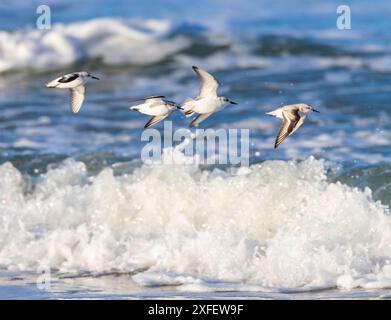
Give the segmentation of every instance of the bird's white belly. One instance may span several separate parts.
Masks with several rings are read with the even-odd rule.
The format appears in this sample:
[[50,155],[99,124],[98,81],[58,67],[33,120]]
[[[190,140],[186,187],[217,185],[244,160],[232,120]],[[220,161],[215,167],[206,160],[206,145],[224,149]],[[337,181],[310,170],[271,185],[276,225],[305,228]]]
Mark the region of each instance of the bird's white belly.
[[220,101],[214,98],[202,98],[204,99],[197,100],[195,101],[194,106],[192,110],[195,112],[200,113],[208,113],[213,112],[218,110],[218,109],[221,105]]
[[140,106],[139,111],[144,114],[150,115],[154,116],[165,115],[169,112],[169,110],[164,104],[153,106],[152,107],[148,104],[143,104],[141,105]]

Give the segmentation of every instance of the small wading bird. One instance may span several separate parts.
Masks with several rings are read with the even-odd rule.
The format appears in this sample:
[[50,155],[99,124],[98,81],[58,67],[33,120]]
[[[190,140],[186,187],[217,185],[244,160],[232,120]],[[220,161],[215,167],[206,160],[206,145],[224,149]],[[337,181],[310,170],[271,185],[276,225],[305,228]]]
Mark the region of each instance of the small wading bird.
[[60,77],[46,84],[47,88],[53,88],[70,89],[70,103],[71,111],[75,114],[79,112],[83,103],[85,95],[85,84],[89,78],[100,80],[98,78],[85,71],[77,72],[71,74],[67,74]]
[[131,102],[142,101],[145,103],[129,107],[132,110],[134,110],[144,114],[150,115],[152,116],[149,121],[145,124],[144,128],[147,128],[165,119],[172,113],[174,109],[183,109],[174,102],[165,100],[164,101],[165,96],[153,96],[140,99],[135,99]]
[[274,148],[277,148],[283,141],[297,130],[304,122],[308,113],[312,111],[319,113],[319,112],[310,106],[306,104],[301,103],[299,104],[286,105],[275,110],[267,113],[266,114],[282,119],[282,124],[276,138]]
[[226,105],[231,104],[238,104],[225,97],[217,97],[217,91],[219,84],[217,80],[210,74],[204,70],[193,65],[193,69],[200,79],[201,82],[198,96],[196,99],[188,98],[182,106],[184,115],[187,117],[192,116],[194,112],[200,114],[190,123],[190,127],[194,127],[199,125],[203,121],[215,112],[223,109]]

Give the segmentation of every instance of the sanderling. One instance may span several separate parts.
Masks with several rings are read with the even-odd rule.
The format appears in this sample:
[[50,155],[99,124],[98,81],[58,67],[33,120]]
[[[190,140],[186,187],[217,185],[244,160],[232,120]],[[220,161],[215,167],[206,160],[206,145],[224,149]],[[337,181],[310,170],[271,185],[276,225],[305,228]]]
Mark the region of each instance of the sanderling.
[[199,77],[201,81],[198,97],[196,99],[188,98],[182,106],[184,115],[188,117],[195,113],[199,113],[199,115],[190,123],[190,127],[198,126],[198,125],[212,114],[217,111],[221,110],[228,104],[238,104],[225,97],[217,97],[217,91],[219,83],[212,75],[205,71],[193,65],[193,69]]
[[153,96],[140,99],[135,99],[131,102],[141,101],[145,101],[144,103],[135,106],[131,106],[129,109],[134,110],[147,115],[152,115],[149,121],[145,124],[144,128],[147,128],[159,122],[167,117],[171,114],[173,110],[177,108],[183,109],[174,102],[165,100],[164,101],[165,96]]
[[90,77],[91,78],[99,80],[100,79],[94,76],[87,72],[83,71],[64,75],[46,84],[47,88],[55,88],[70,89],[70,105],[72,113],[77,113],[80,111],[82,104],[84,100],[85,92],[86,90],[84,85]]
[[282,119],[282,124],[276,138],[274,148],[277,148],[283,141],[297,130],[304,122],[308,113],[311,111],[319,113],[319,111],[315,110],[310,106],[306,104],[301,103],[299,104],[286,105],[275,110],[267,113],[266,114]]

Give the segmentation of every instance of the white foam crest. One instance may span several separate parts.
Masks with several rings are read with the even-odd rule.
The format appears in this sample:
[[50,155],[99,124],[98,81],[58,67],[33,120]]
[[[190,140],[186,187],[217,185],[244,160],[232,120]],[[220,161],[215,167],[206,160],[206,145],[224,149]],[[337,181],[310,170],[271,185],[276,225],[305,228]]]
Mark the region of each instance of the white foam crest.
[[378,72],[382,73],[381,72],[389,73],[391,70],[390,64],[391,62],[391,56],[389,55],[383,55],[385,56],[376,57],[376,59],[368,59],[367,63],[369,67],[372,71]]
[[254,286],[281,288],[314,288],[334,286],[349,288],[358,286],[366,288],[388,286],[391,280],[391,220],[386,207],[373,200],[369,188],[361,191],[339,183],[327,182],[325,162],[311,157],[302,162],[288,161],[267,161],[235,173],[235,169],[203,171],[197,166],[185,165],[186,159],[176,150],[168,150],[166,154],[176,153],[176,165],[143,165],[130,174],[115,176],[109,167],[90,178],[84,164],[68,159],[58,167],[53,167],[37,181],[33,189],[9,162],[0,166],[0,265],[13,270],[34,270],[39,266],[45,265],[64,272],[80,272],[86,270],[93,272],[112,270],[126,272],[142,268],[148,269],[132,277],[139,285],[184,284],[186,288],[196,288],[217,281],[237,284],[235,288]]
[[114,64],[146,65],[159,62],[174,53],[186,48],[189,44],[188,40],[180,36],[170,39],[168,36],[172,29],[171,23],[164,20],[122,20],[111,18],[96,18],[88,21],[68,24],[56,24],[49,30],[28,29],[11,32],[0,31],[0,72],[27,67],[34,69],[54,69],[77,61],[83,58],[101,58],[105,64]]

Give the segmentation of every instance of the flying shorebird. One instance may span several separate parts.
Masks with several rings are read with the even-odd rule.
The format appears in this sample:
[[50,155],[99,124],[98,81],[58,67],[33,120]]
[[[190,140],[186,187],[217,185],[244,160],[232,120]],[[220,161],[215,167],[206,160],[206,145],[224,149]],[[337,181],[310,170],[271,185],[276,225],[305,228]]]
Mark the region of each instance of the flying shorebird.
[[80,111],[85,95],[85,84],[89,78],[91,78],[99,80],[100,79],[92,75],[88,72],[83,71],[77,72],[71,74],[67,74],[60,77],[46,84],[47,88],[53,88],[70,89],[70,103],[71,111],[76,114]]
[[193,69],[200,79],[201,82],[198,96],[196,99],[188,98],[182,106],[184,115],[188,117],[195,113],[200,114],[190,123],[190,127],[198,126],[199,124],[215,112],[220,110],[224,108],[227,104],[238,104],[225,97],[217,97],[217,91],[219,83],[213,76],[204,70],[193,65]]
[[132,100],[132,102],[141,101],[145,101],[144,103],[135,106],[131,106],[129,109],[134,110],[147,115],[152,115],[149,121],[145,124],[144,128],[147,128],[165,119],[172,113],[174,109],[178,108],[179,109],[183,109],[173,101],[164,100],[165,96],[151,96],[145,98]]
[[308,113],[312,111],[319,113],[319,111],[315,110],[312,106],[302,103],[297,104],[286,105],[275,110],[267,113],[266,114],[282,119],[282,124],[276,138],[274,148],[277,148],[284,140],[295,132],[304,122]]

